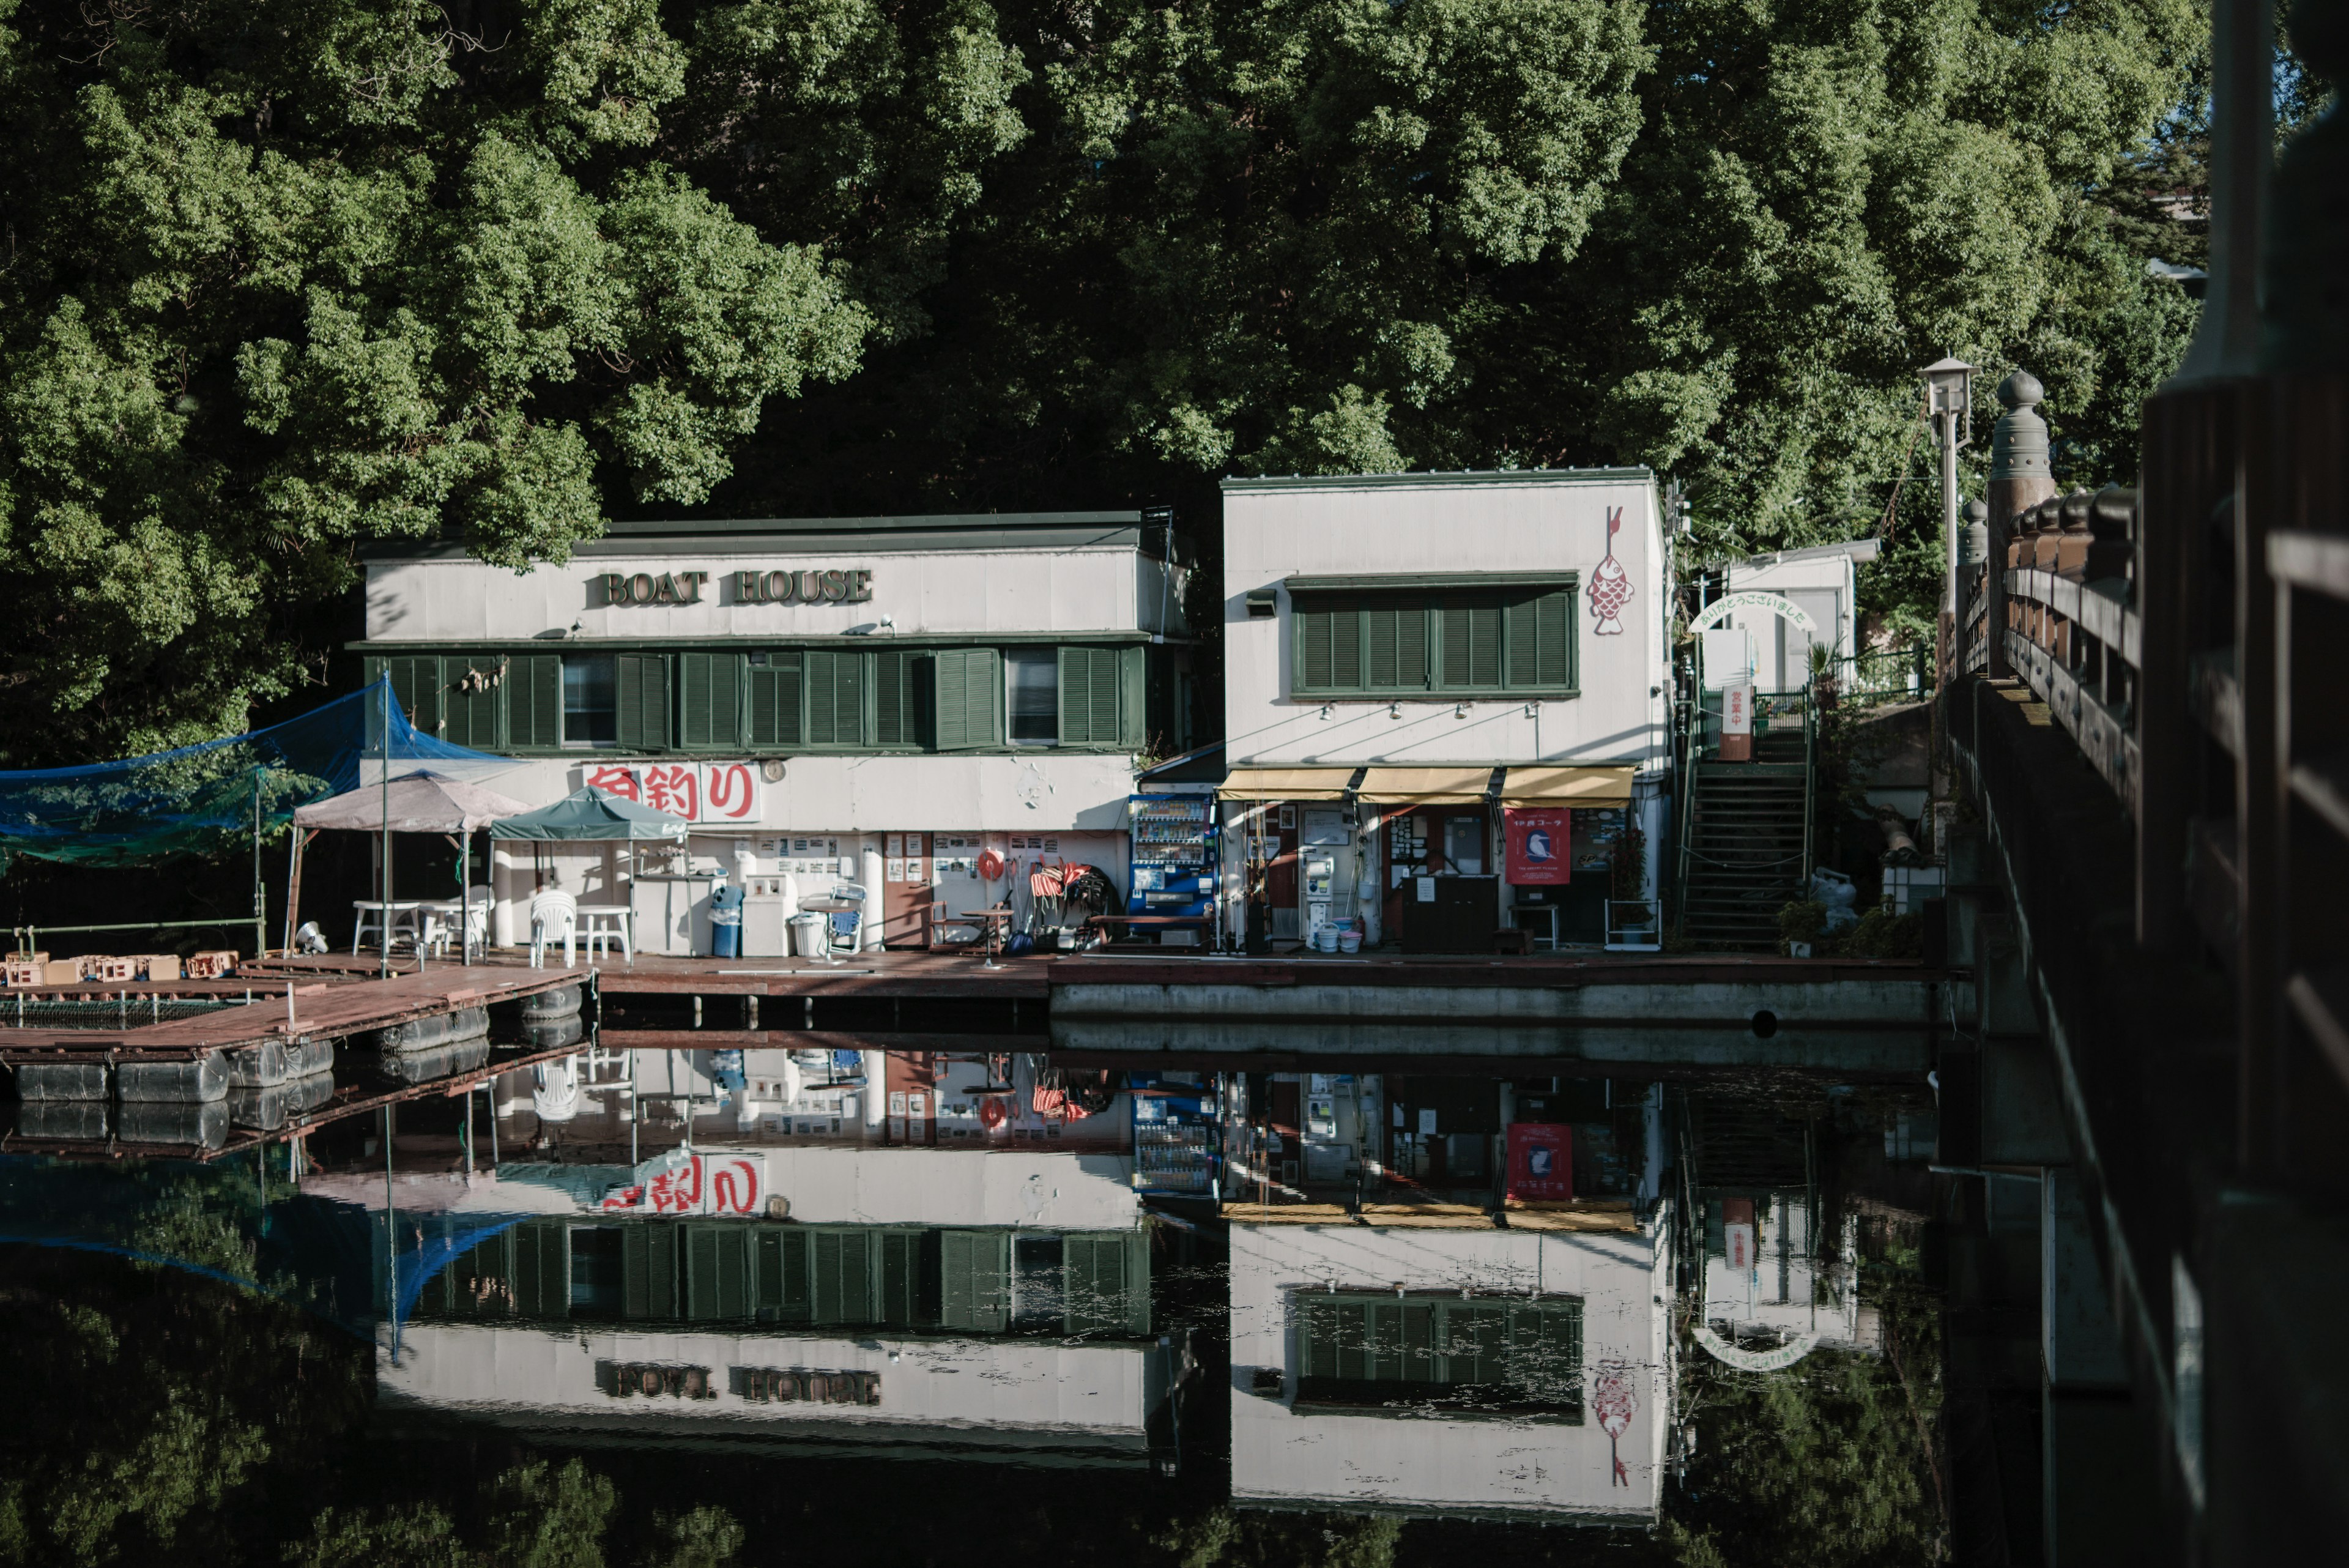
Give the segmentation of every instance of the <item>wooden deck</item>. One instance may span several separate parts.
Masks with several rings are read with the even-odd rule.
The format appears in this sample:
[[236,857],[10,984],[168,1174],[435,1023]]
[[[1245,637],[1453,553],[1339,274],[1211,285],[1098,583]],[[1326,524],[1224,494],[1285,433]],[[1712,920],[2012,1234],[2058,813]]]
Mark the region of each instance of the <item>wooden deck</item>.
[[0,1063],[109,1060],[166,1061],[193,1059],[215,1051],[233,1050],[274,1042],[336,1038],[583,982],[593,973],[584,966],[568,970],[450,965],[380,979],[305,984],[289,978],[251,980],[254,1002],[191,1017],[117,1029],[0,1028]]

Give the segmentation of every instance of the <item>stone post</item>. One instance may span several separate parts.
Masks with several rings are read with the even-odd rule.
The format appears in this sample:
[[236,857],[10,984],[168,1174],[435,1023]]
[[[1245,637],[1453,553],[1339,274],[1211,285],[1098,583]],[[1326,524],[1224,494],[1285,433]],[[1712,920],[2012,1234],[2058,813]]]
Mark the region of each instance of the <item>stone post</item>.
[[2041,382],[2027,370],[2017,370],[2001,382],[1996,394],[2005,410],[1993,426],[1990,477],[1986,492],[1988,536],[1996,543],[1986,570],[1987,601],[1985,625],[1989,646],[1985,674],[1992,680],[2013,679],[2004,643],[2008,617],[2004,572],[2012,554],[2006,542],[2017,532],[2017,521],[2026,511],[2055,493],[2051,470],[2048,429],[2035,408],[2044,395]]

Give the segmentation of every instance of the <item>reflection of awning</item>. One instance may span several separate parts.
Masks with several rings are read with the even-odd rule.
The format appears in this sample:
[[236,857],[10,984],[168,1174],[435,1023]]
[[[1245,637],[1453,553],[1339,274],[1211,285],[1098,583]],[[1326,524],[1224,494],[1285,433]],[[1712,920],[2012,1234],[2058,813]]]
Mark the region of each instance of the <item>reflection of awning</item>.
[[1371,767],[1359,793],[1362,799],[1378,803],[1443,805],[1475,805],[1485,799],[1492,770],[1490,766],[1447,766],[1440,767]]
[[1357,769],[1350,767],[1325,767],[1254,768],[1233,768],[1216,793],[1223,799],[1288,801],[1334,801],[1341,799]]
[[1544,765],[1509,767],[1502,796],[1505,806],[1533,806],[1609,807],[1628,805],[1631,800],[1635,766],[1573,766]]

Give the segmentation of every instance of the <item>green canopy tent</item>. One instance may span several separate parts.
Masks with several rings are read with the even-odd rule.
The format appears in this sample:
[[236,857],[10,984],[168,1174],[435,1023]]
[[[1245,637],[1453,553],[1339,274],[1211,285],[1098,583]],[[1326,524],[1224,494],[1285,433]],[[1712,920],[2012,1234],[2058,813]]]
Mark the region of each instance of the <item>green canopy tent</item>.
[[492,822],[489,826],[492,839],[543,842],[685,841],[691,826],[684,819],[590,787],[581,789],[552,805]]

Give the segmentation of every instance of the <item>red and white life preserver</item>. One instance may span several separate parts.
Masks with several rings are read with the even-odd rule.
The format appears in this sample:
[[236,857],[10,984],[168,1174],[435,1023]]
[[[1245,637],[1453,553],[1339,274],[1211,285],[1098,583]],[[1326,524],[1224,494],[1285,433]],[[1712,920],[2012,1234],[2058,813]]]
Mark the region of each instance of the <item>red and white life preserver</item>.
[[990,847],[982,852],[978,860],[978,871],[983,879],[991,881],[1001,878],[1005,874],[1007,867],[1004,856]]

